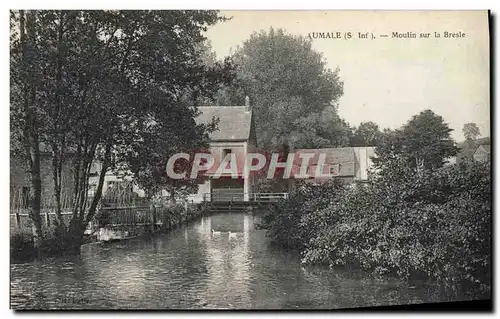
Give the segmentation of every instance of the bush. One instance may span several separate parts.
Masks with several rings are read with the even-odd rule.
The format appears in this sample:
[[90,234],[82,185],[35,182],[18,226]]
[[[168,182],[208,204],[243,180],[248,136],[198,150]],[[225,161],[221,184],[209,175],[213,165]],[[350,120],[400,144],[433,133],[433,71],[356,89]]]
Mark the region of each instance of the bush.
[[305,248],[305,244],[309,241],[311,235],[314,231],[315,225],[308,220],[308,215],[313,212],[323,209],[335,201],[343,191],[344,185],[341,181],[335,180],[316,185],[306,182],[299,182],[294,189],[290,192],[288,200],[282,200],[276,205],[271,207],[267,214],[264,214],[258,227],[267,230],[267,235],[273,244],[290,249],[296,249],[301,250]]
[[464,163],[418,174],[387,174],[374,177],[367,186],[343,187],[341,191],[328,190],[328,185],[319,186],[315,190],[307,188],[306,197],[301,193],[292,193],[289,200],[281,203],[279,207],[264,217],[272,242],[289,243],[301,250],[304,263],[357,267],[379,275],[395,275],[409,280],[424,279],[435,281],[447,289],[488,293],[491,276],[490,262],[491,208],[490,169],[488,164],[478,163]]
[[28,250],[32,250],[33,248],[33,235],[30,233],[25,231],[17,230],[11,230],[10,235],[10,246],[11,254],[21,254]]

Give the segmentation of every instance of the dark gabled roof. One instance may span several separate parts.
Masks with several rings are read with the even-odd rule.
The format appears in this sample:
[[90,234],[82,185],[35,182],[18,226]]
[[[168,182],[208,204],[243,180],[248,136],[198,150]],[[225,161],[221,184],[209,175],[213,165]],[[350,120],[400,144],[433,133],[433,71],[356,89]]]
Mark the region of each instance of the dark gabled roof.
[[214,116],[219,119],[217,130],[210,134],[210,139],[213,141],[245,141],[249,139],[251,126],[251,117],[252,115],[251,110],[247,110],[245,106],[227,106],[223,107],[219,106],[201,106],[197,109],[202,113],[195,119],[199,123],[209,123]]

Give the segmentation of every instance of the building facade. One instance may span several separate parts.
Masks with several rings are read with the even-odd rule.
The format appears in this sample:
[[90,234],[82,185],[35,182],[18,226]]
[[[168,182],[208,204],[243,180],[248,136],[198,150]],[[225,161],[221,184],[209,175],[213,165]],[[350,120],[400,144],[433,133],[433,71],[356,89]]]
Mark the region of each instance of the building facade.
[[348,181],[355,181],[362,182],[368,180],[368,174],[370,169],[373,165],[372,159],[375,155],[375,147],[344,147],[341,148],[305,149],[299,149],[293,150],[294,156],[294,168],[293,170],[295,179],[303,179],[301,169],[306,166],[303,159],[309,155],[310,159],[307,162],[307,171],[308,179],[317,180],[326,180],[335,178],[339,178]]
[[[210,144],[209,151],[213,158],[215,165],[210,169],[205,172],[208,178],[203,184],[199,185],[198,193],[190,196],[189,201],[198,202],[205,200],[223,201],[228,200],[232,200],[236,201],[241,200],[248,201],[252,193],[253,178],[249,173],[246,167],[245,162],[248,154],[256,150],[256,133],[248,98],[245,106],[208,107],[202,106],[197,108],[201,113],[196,120],[199,123],[210,123],[214,118],[218,120],[217,129],[210,134]],[[217,175],[217,170],[220,164],[224,163],[224,159],[231,161],[236,161],[233,167],[237,167],[236,172],[231,170],[231,163],[227,162],[227,166]]]

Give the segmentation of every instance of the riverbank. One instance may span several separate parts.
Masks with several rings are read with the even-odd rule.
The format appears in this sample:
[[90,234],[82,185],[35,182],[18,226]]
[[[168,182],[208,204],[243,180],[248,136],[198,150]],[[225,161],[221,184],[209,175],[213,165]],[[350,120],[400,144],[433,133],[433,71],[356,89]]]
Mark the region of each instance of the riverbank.
[[[81,245],[101,241],[118,241],[151,236],[161,234],[170,231],[200,218],[204,215],[204,208],[198,204],[183,205],[179,204],[166,207],[158,207],[154,208],[154,214],[150,216],[144,215],[143,211],[132,206],[127,208],[126,214],[123,214],[123,207],[120,208],[120,216],[110,216],[109,209],[105,218],[101,217],[101,225],[95,224],[90,228],[90,232],[86,232],[81,242]],[[10,238],[10,251],[11,263],[24,262],[46,256],[55,256],[63,254],[78,254],[80,249],[69,251],[65,249],[58,249],[61,245],[60,241],[55,234],[55,228],[44,227],[44,231],[43,246],[39,249],[35,248],[33,237],[32,233],[25,229],[11,229]]]

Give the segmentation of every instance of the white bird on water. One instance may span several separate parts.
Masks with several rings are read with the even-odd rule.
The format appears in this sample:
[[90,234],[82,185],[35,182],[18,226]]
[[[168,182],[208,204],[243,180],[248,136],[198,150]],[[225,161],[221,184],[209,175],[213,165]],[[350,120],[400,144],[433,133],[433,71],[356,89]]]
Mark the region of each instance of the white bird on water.
[[230,231],[227,233],[229,234],[229,238],[236,238],[237,237],[237,233],[233,233]]
[[215,231],[213,228],[212,231],[212,235],[219,235],[222,233],[219,231]]

